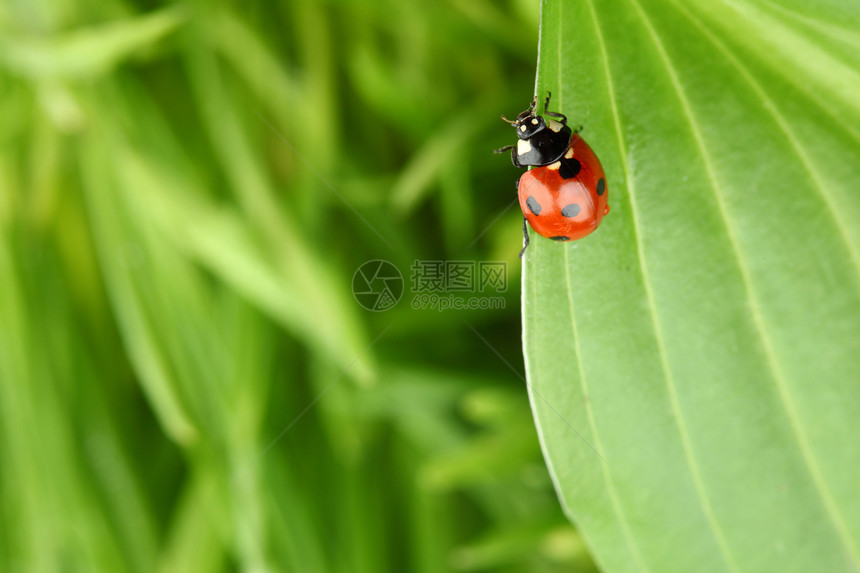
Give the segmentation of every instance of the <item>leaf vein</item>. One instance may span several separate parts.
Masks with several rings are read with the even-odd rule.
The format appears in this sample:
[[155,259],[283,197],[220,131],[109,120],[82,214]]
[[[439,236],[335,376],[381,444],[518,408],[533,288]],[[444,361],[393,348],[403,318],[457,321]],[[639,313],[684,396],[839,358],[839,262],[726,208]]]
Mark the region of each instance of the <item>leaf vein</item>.
[[736,55],[706,26],[685,7],[680,4],[675,0],[671,3],[706,36],[711,42],[732,64],[746,81],[765,103],[765,107],[786,137],[793,151],[812,181],[814,187],[825,204],[847,250],[851,257],[855,272],[860,278],[860,252],[856,243],[851,240],[846,222],[832,197],[827,193],[823,178],[819,170],[815,168],[809,154],[804,152],[804,147],[796,134],[791,128],[783,113],[779,111],[772,97],[755,79],[750,71]]
[[[592,438],[599,451],[606,451],[599,437],[593,411],[588,395],[588,387],[582,362],[582,355],[579,342],[578,329],[576,323],[570,269],[569,249],[564,247],[565,278],[572,333],[579,377],[582,390],[587,419],[592,432]],[[640,570],[647,571],[639,549],[633,538],[629,524],[629,520],[620,502],[617,491],[612,480],[607,460],[601,459],[601,469],[613,508],[619,519],[624,537],[633,558]]]
[[655,29],[637,0],[631,0],[648,31],[656,47],[679,99],[702,157],[730,242],[735,253],[743,285],[749,304],[754,324],[762,344],[766,359],[803,460],[828,516],[840,540],[850,554],[854,565],[860,562],[860,553],[853,543],[848,529],[828,488],[808,440],[800,425],[799,417],[795,405],[789,396],[786,380],[779,366],[771,340],[766,329],[758,298],[755,293],[748,268],[724,201],[719,192],[718,179],[702,134],[690,104],[684,93],[678,74]]
[[634,233],[636,237],[637,254],[649,311],[668,394],[690,474],[705,517],[711,529],[724,562],[730,571],[738,571],[731,554],[728,545],[714,514],[692,449],[692,445],[669,366],[666,348],[661,326],[657,312],[655,299],[648,272],[640,230],[641,224],[636,206],[635,186],[631,176],[627,155],[626,142],[622,132],[620,118],[604,36],[594,7],[593,0],[589,0],[589,7],[600,47],[619,148],[624,170],[627,175],[628,194],[630,199]]

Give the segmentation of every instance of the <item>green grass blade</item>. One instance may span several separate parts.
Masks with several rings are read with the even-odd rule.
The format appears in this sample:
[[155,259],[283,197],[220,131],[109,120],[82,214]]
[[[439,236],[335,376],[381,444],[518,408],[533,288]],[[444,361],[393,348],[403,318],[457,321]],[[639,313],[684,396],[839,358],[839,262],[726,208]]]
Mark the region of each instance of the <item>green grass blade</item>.
[[180,9],[168,8],[143,16],[113,22],[71,32],[48,39],[10,38],[9,34],[0,35],[0,53],[5,66],[24,76],[36,79],[91,79],[108,73],[125,60],[137,55],[176,29],[185,20]]

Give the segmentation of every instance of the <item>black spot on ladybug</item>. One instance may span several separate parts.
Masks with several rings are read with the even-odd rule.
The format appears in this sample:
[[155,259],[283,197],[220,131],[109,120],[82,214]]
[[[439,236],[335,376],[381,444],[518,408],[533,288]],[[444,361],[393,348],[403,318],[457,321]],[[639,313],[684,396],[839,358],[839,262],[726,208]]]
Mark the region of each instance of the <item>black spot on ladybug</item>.
[[538,202],[533,196],[529,196],[526,202],[527,206],[534,215],[538,216],[542,210],[541,206]]
[[581,212],[581,208],[578,204],[574,203],[566,206],[561,210],[562,215],[565,217],[571,218],[576,216]]
[[581,163],[575,158],[561,158],[561,165],[559,170],[559,174],[564,180],[576,177],[581,169]]
[[552,240],[561,242],[562,241],[566,241],[570,240],[569,237],[565,236],[554,236],[552,237],[548,237]]
[[602,196],[605,191],[606,186],[605,181],[602,177],[597,183],[596,190],[598,196]]

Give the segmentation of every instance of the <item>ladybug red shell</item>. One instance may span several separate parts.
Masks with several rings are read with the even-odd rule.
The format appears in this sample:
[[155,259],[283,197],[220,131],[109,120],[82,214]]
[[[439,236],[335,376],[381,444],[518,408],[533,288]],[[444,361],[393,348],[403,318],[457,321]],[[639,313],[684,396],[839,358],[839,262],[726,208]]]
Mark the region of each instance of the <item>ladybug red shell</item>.
[[609,212],[608,193],[604,171],[598,159],[589,146],[578,134],[574,134],[564,155],[557,161],[548,165],[534,168],[523,174],[518,183],[519,203],[526,220],[538,234],[556,241],[570,241],[584,237],[596,230],[605,215]]

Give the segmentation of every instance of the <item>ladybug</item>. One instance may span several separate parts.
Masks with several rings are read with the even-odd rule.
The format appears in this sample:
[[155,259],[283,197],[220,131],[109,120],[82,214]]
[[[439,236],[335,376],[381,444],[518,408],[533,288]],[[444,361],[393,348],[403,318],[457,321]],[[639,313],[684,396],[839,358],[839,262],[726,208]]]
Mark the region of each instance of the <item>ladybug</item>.
[[[571,130],[564,115],[547,111],[550,99],[548,94],[544,107],[544,114],[553,119],[545,120],[534,115],[535,102],[512,122],[520,138],[511,158],[515,165],[535,167],[522,175],[517,184],[519,201],[524,217],[523,224],[524,246],[520,254],[521,258],[529,244],[527,222],[540,235],[555,241],[564,242],[579,239],[595,231],[605,215],[609,212],[607,183],[601,164],[589,145],[578,134],[579,129]],[[496,151],[502,152],[515,146],[510,146]],[[524,138],[529,132],[533,136]],[[558,137],[566,133],[565,138]]]

